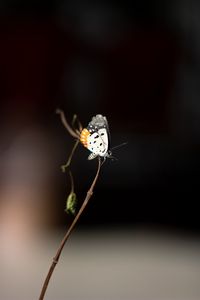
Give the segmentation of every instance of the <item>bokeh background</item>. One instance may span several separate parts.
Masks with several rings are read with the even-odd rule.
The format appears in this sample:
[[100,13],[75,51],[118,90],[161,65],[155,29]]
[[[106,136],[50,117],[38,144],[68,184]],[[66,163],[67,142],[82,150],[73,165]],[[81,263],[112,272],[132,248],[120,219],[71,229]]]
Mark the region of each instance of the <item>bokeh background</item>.
[[[24,1],[10,0],[0,2],[0,168],[0,299],[37,299],[46,272],[58,245],[72,218],[64,212],[66,199],[70,191],[69,177],[61,172],[60,166],[65,163],[73,145],[73,139],[68,135],[55,111],[58,107],[63,109],[70,123],[75,113],[85,127],[93,115],[100,113],[106,116],[110,125],[112,147],[127,141],[127,145],[114,151],[117,161],[107,161],[103,166],[94,195],[64,251],[47,293],[46,299],[200,299],[199,281],[200,271],[200,224],[198,204],[200,171],[200,85],[200,4],[196,0],[170,1],[129,1],[125,2],[107,1]],[[80,145],[75,155],[72,166],[76,191],[80,205],[95,173],[97,161],[87,161],[88,151]]]

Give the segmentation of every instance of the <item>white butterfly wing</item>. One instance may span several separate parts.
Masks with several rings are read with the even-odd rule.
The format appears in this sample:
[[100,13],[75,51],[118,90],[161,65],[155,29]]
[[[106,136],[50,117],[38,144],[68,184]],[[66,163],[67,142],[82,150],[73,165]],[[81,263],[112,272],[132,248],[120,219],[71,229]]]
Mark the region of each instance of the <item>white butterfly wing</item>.
[[108,150],[108,137],[107,132],[105,128],[102,128],[97,131],[91,134],[88,138],[88,150],[89,150],[93,153],[100,156],[105,156],[105,155]]
[[103,144],[105,152],[104,155],[108,150],[109,143],[108,136],[106,128],[102,128],[98,130],[98,132]]

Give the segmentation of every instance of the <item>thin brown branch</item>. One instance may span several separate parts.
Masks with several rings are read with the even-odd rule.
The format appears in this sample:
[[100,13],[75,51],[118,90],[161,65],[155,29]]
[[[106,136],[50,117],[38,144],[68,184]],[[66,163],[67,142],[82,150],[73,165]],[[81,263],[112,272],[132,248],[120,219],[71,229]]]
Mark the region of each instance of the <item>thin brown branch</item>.
[[73,147],[69,157],[66,163],[67,164],[62,165],[61,168],[64,173],[66,169],[70,166],[72,158],[77,147],[79,143],[79,140],[77,139]]
[[98,161],[98,165],[96,174],[94,179],[87,193],[82,205],[74,219],[71,225],[67,231],[64,237],[59,246],[55,256],[54,257],[50,267],[43,285],[39,299],[39,300],[43,300],[50,280],[56,265],[57,265],[58,262],[63,249],[65,244],[67,241],[71,233],[78,221],[80,217],[88,203],[93,193],[94,188],[98,178],[101,167],[101,161],[99,157]]
[[71,171],[69,169],[69,175],[71,183],[71,190],[70,194],[74,193],[74,179]]
[[65,117],[65,115],[63,111],[64,110],[58,109],[57,108],[56,113],[60,115],[61,121],[64,126],[71,136],[77,139],[79,139],[79,132],[78,132],[74,130],[73,129],[68,123]]
[[76,122],[78,126],[78,131],[76,128],[75,131],[77,131],[79,134],[81,132],[83,128],[81,122],[79,120],[77,115],[76,114],[73,116],[72,125],[73,129]]

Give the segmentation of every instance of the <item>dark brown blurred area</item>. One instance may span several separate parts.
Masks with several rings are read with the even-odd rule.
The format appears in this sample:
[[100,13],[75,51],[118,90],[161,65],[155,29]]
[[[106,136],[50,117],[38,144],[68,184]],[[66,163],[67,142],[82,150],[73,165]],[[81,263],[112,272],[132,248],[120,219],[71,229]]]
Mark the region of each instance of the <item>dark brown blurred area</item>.
[[[0,299],[27,299],[31,295],[39,294],[39,285],[63,233],[63,227],[68,226],[72,218],[64,212],[66,199],[71,187],[68,175],[61,172],[60,166],[65,163],[73,145],[73,139],[68,135],[55,112],[58,107],[63,109],[70,123],[75,113],[85,127],[94,115],[100,113],[106,116],[110,125],[112,147],[127,141],[127,145],[113,151],[118,161],[107,160],[104,165],[93,196],[77,227],[87,230],[78,232],[77,238],[81,242],[75,242],[66,254],[66,260],[49,294],[51,299],[65,299],[66,292],[65,288],[70,280],[69,296],[73,299],[110,299],[199,299],[199,241],[200,223],[198,206],[200,170],[200,101],[199,77],[200,73],[200,8],[197,1],[137,1],[133,2],[97,1],[22,1],[8,0],[0,3],[0,222],[0,252],[1,262]],[[72,163],[76,191],[80,206],[95,173],[97,161],[87,161],[88,151],[80,145]],[[87,277],[91,280],[92,289],[88,288]]]
[[[191,22],[185,23],[181,8],[165,3],[161,6],[156,0],[151,3],[121,5],[110,2],[85,3],[77,1],[53,2],[49,5],[30,2],[28,5],[21,1],[14,2],[9,15],[9,7],[4,2],[0,24],[0,69],[1,87],[0,91],[1,105],[1,163],[3,167],[1,174],[1,188],[5,183],[5,173],[9,165],[8,160],[14,160],[16,142],[21,135],[26,135],[19,154],[22,159],[25,154],[31,162],[34,158],[39,163],[34,177],[44,172],[44,180],[50,187],[52,198],[47,205],[55,208],[55,198],[64,198],[66,191],[65,179],[59,172],[60,165],[65,161],[73,141],[68,137],[55,113],[57,107],[63,108],[70,121],[74,113],[78,115],[85,126],[94,114],[101,113],[107,116],[110,126],[113,146],[127,140],[128,145],[115,151],[119,161],[113,164],[109,162],[104,168],[102,177],[97,188],[95,205],[91,205],[82,221],[88,223],[129,223],[146,222],[178,226],[186,229],[199,230],[199,222],[195,210],[199,173],[199,158],[198,93],[195,83],[198,77],[198,55],[194,48],[199,46],[195,34],[196,26]],[[74,163],[78,189],[82,192],[88,187],[88,174],[93,174],[95,167],[92,161],[87,163],[85,149],[81,149]],[[65,200],[61,199],[53,217],[55,223],[62,224],[66,222],[62,209]],[[11,164],[16,177],[24,172],[25,178],[33,172],[30,166],[23,170],[24,161],[16,172],[16,166]],[[24,154],[25,149],[28,145],[30,153]],[[31,149],[30,142],[34,145],[35,149]],[[44,164],[39,166],[41,159]],[[187,7],[186,1],[182,7]],[[188,7],[195,13],[194,8]]]

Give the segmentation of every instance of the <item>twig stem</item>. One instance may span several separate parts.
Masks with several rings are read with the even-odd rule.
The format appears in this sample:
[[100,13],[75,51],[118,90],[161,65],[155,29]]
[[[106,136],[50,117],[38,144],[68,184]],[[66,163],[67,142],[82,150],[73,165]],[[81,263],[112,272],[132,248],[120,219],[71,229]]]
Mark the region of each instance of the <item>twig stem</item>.
[[67,164],[62,165],[61,168],[64,173],[66,169],[70,166],[72,158],[77,147],[79,143],[79,140],[77,139],[73,147],[69,157],[66,163]]
[[57,108],[56,113],[60,115],[61,121],[64,126],[71,136],[75,137],[73,138],[79,139],[79,133],[74,131],[71,126],[70,126],[66,120],[65,116],[63,111],[59,109],[58,110]]
[[89,201],[93,193],[93,190],[97,181],[101,167],[101,161],[99,157],[98,161],[98,165],[96,174],[94,179],[87,193],[82,205],[74,219],[71,225],[67,231],[64,237],[59,246],[56,254],[54,257],[50,267],[43,285],[39,299],[39,300],[43,300],[49,283],[51,277],[56,266],[58,262],[63,249],[65,244],[69,237],[71,233],[79,219],[81,215]]

